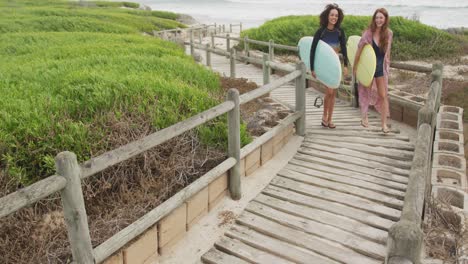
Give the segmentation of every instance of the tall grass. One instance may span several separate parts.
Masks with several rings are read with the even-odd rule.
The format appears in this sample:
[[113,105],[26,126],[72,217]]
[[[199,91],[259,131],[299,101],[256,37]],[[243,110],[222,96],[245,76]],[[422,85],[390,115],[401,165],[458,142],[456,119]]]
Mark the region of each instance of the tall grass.
[[[394,38],[392,52],[392,57],[397,60],[422,59],[444,59],[450,57],[456,57],[463,53],[463,45],[466,45],[467,40],[459,36],[452,35],[444,31],[410,20],[400,17],[391,17],[390,26],[394,34]],[[306,36],[313,36],[319,25],[319,20],[318,16],[285,16],[267,22],[257,28],[253,28],[242,32],[242,36],[248,35],[251,38],[266,41],[273,40],[278,43],[295,46],[301,37]],[[347,15],[344,19],[342,26],[348,36],[353,35],[361,35],[368,25],[371,19],[371,16],[355,16]],[[264,50],[266,47],[256,47]]]
[[[113,7],[114,3],[82,6],[66,1],[18,1],[0,0],[0,89],[0,166],[18,185],[26,185],[54,172],[54,155],[66,150],[75,152],[81,162],[96,154],[112,149],[107,137],[112,129],[108,124],[109,119],[115,120],[130,113],[147,117],[146,121],[156,130],[166,127],[194,115],[219,103],[221,90],[218,76],[196,63],[177,45],[150,37],[142,36],[141,31],[184,26],[171,19],[176,14],[133,10]],[[198,131],[208,144],[211,136],[220,134],[218,144],[224,146],[226,142],[225,128],[220,120]],[[244,128],[243,137],[244,144],[249,140]]]

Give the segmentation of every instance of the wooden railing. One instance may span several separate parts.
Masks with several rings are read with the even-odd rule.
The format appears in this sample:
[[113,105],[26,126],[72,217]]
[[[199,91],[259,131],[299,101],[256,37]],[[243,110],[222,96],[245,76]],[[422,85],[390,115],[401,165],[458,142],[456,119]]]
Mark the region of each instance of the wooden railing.
[[[56,174],[6,196],[0,199],[0,217],[5,217],[50,195],[60,191],[65,219],[74,262],[79,263],[98,263],[103,261],[157,222],[193,195],[207,186],[224,172],[229,170],[229,189],[232,199],[236,200],[241,198],[240,160],[279,133],[282,129],[295,122],[297,135],[305,135],[305,80],[306,72],[304,63],[298,63],[295,69],[281,78],[240,96],[237,90],[229,89],[226,101],[212,108],[176,124],[87,161],[79,165],[75,154],[70,152],[62,152],[56,156]],[[191,184],[95,248],[92,248],[81,185],[81,180],[96,174],[114,165],[129,159],[211,120],[226,113],[228,117],[228,158],[220,164]],[[283,85],[294,80],[296,84],[296,105],[295,112],[274,128],[256,139],[240,150],[240,105],[266,94]]]
[[[190,45],[192,56],[194,53],[194,48],[201,49],[206,51],[207,65],[211,66],[210,53],[213,53],[244,62],[251,63],[264,66],[264,74],[271,74],[271,70],[274,69],[286,72],[290,72],[294,70],[294,65],[280,64],[274,62],[275,56],[275,50],[280,49],[298,53],[298,47],[275,43],[272,39],[268,42],[251,39],[246,36],[242,37],[234,37],[224,31],[219,34],[215,32],[211,32],[210,36],[211,40],[209,44],[202,44],[202,38],[198,37],[198,43],[194,41],[193,32],[197,32],[198,29],[193,29],[191,35],[190,42],[185,43]],[[413,101],[408,98],[403,98],[390,94],[390,100],[416,113],[422,106],[420,103]],[[429,73],[433,70],[429,67],[416,65],[411,65],[399,62],[391,62],[390,67],[397,69],[426,73]],[[250,44],[253,44],[268,47],[267,57],[257,58],[251,56]],[[339,87],[353,98],[357,97],[354,87],[355,80],[352,77],[351,85],[341,84]],[[234,50],[232,55],[233,40],[243,44],[243,55],[239,54]],[[215,38],[226,39],[226,49],[215,48]],[[317,80],[308,73],[305,78],[319,84]],[[235,77],[235,69],[231,69],[231,76]],[[352,105],[357,107],[357,101],[352,99]],[[349,72],[352,72],[352,65],[349,65]],[[268,80],[269,76],[265,76],[264,80]],[[422,98],[416,98],[420,100],[425,100]]]
[[[418,115],[418,134],[415,149],[415,154],[413,159],[401,217],[399,221],[390,228],[388,237],[386,263],[397,264],[419,264],[420,260],[423,240],[423,233],[421,227],[425,202],[430,198],[431,188],[431,170],[432,150],[436,120],[436,114],[440,105],[442,85],[442,73],[443,67],[441,63],[435,63],[431,69],[423,66],[409,65],[396,62],[390,66],[400,69],[427,73],[432,72],[432,81],[427,101],[423,107],[417,107]],[[190,39],[191,53],[195,47],[207,51],[207,65],[211,65],[209,52],[227,56],[231,59],[231,77],[235,77],[235,65],[232,61],[239,60],[262,65],[264,74],[263,83],[266,84],[270,82],[270,69],[275,69],[287,72],[293,72],[297,69],[290,65],[273,62],[274,48],[281,48],[297,52],[297,47],[281,45],[271,42],[265,42],[243,38],[230,37],[228,33],[226,36],[211,35],[211,44],[202,45],[201,43],[194,43],[193,39]],[[264,53],[261,60],[249,56],[249,43],[261,45],[268,45],[269,49],[268,54]],[[231,40],[238,41],[244,41],[244,55],[238,55],[235,50],[231,48]],[[226,50],[215,48],[214,43],[214,38],[221,38],[226,39]],[[314,80],[309,73],[306,78]],[[350,87],[341,87],[347,89]]]
[[418,135],[415,148],[415,153],[410,171],[408,184],[405,196],[403,210],[399,221],[390,228],[387,244],[388,251],[387,252],[386,263],[393,264],[417,264],[421,263],[421,254],[423,239],[423,232],[421,227],[425,202],[430,198],[431,188],[432,148],[434,141],[434,133],[436,122],[436,114],[440,105],[441,92],[442,86],[442,64],[438,63],[433,65],[432,76],[432,82],[426,104],[418,111]]

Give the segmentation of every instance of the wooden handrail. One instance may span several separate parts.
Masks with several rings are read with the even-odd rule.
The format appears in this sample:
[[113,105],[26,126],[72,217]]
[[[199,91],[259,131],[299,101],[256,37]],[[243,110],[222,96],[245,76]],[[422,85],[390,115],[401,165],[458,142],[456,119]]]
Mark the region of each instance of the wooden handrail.
[[[266,46],[270,46],[274,48],[277,48],[291,51],[298,52],[298,48],[297,46],[293,46],[281,44],[273,43],[265,41],[256,40],[248,38],[240,38],[229,36],[217,35],[213,35],[213,37],[233,40],[241,42],[247,42],[253,44],[261,45]],[[412,71],[424,73],[430,73],[432,72],[432,68],[430,67],[418,65],[410,64],[394,61],[395,62],[391,62],[390,67],[397,69]]]
[[274,81],[270,83],[259,88],[253,90],[240,96],[240,100],[241,104],[246,103],[254,99],[266,94],[283,85],[295,79],[301,75],[301,72],[297,70]]
[[108,152],[84,162],[81,166],[82,172],[81,178],[84,179],[120,162],[124,161],[156,146],[170,139],[198,126],[227,112],[234,108],[234,104],[227,100],[219,105],[205,111],[190,118],[138,140]]
[[48,196],[61,190],[65,187],[66,183],[66,179],[62,177],[57,175],[53,175],[24,188],[0,198],[0,218],[1,218],[19,210],[24,207],[34,203]]
[[391,226],[388,237],[387,246],[387,253],[385,263],[389,264],[408,263],[420,263],[420,260],[423,241],[423,233],[421,226],[425,201],[429,196],[431,173],[432,148],[434,140],[433,134],[435,126],[433,117],[438,109],[438,105],[441,101],[439,96],[442,85],[442,63],[433,64],[433,81],[431,85],[429,95],[425,105],[418,111],[418,135],[415,148],[415,153],[412,163],[402,213],[399,221]]

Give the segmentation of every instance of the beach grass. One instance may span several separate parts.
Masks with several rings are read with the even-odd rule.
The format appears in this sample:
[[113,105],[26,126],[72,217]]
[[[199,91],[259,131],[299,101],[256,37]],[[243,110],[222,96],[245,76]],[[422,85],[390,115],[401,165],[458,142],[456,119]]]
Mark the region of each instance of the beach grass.
[[[391,17],[390,26],[394,34],[392,50],[392,58],[396,60],[416,60],[439,59],[456,58],[465,52],[464,49],[468,42],[463,36],[454,35],[416,21],[406,19],[402,17]],[[297,45],[299,39],[305,36],[313,36],[319,25],[319,16],[289,16],[281,17],[268,21],[259,27],[246,30],[242,32],[242,36],[247,36],[253,39],[265,41],[273,40],[276,43],[293,46]],[[367,27],[371,19],[371,16],[358,16],[346,15],[342,24],[342,27],[347,36],[356,35],[360,36]],[[255,46],[254,47],[265,51],[269,47]],[[280,49],[277,53],[281,53]]]
[[[54,158],[60,151],[71,151],[77,154],[80,163],[95,155],[114,148],[108,136],[113,127],[109,125],[132,116],[140,117],[135,122],[148,122],[154,131],[167,127],[218,104],[223,99],[219,76],[194,62],[178,45],[147,36],[143,36],[142,32],[185,26],[174,20],[179,15],[166,12],[135,10],[121,7],[133,6],[123,2],[88,2],[85,7],[76,2],[54,0],[20,1],[0,0],[0,133],[0,168],[19,186],[24,186],[54,173]],[[226,147],[227,137],[224,117],[198,130],[199,135],[206,143]],[[242,143],[246,144],[250,139],[244,128],[242,132]]]

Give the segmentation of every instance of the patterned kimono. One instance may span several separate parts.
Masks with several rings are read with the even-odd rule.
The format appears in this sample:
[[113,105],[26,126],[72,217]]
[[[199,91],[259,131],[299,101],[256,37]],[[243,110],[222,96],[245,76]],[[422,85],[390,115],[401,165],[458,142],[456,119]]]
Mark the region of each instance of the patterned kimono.
[[[361,112],[364,114],[368,112],[369,105],[374,105],[375,109],[381,114],[382,101],[379,99],[377,87],[375,79],[374,79],[370,88],[367,88],[360,84],[358,85],[359,101]],[[389,34],[387,48],[385,52],[384,65],[383,64],[384,71],[384,75],[386,95],[388,96],[388,80],[390,64],[390,55],[391,47],[393,36],[393,32],[390,30],[388,30]],[[359,48],[363,47],[366,43],[372,45],[373,38],[372,33],[368,28],[363,34],[360,41],[358,45]],[[387,112],[387,117],[391,116],[390,115],[389,106]]]

